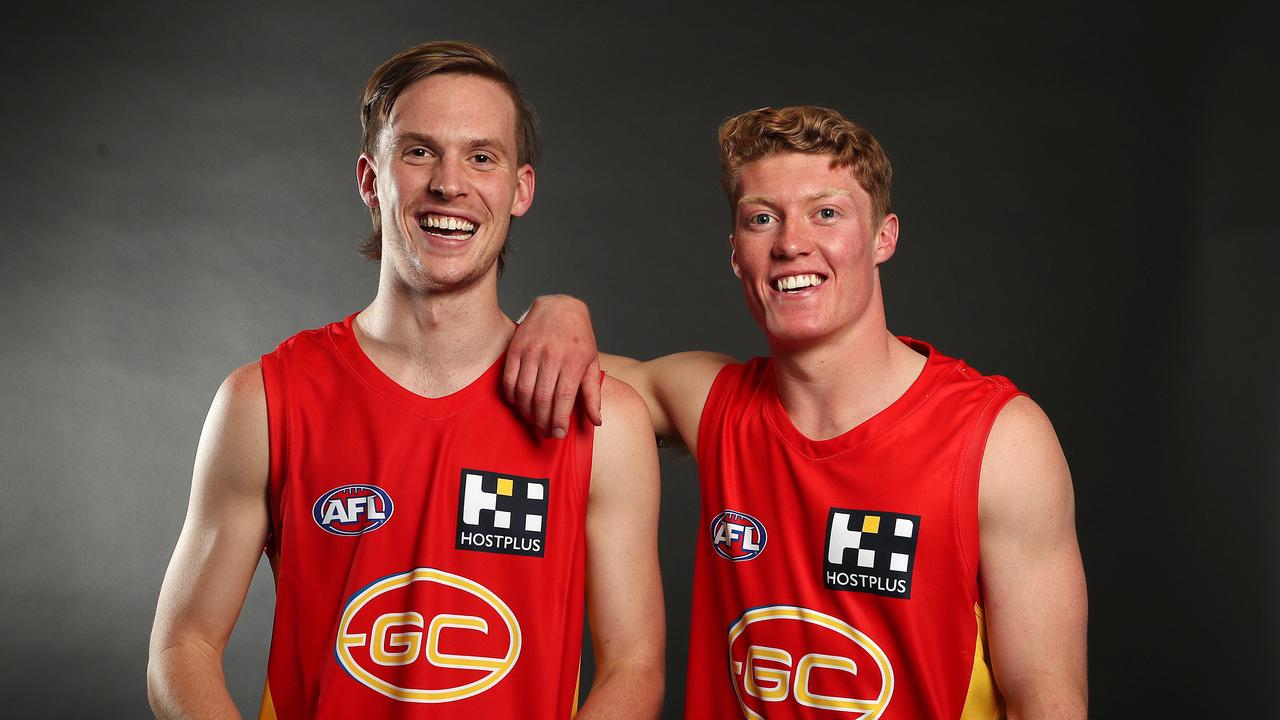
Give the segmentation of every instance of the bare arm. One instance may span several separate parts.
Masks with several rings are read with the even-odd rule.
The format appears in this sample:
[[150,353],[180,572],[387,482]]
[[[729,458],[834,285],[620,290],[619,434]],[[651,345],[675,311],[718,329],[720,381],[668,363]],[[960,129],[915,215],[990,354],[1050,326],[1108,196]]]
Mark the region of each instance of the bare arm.
[[1084,718],[1087,708],[1086,653],[1087,600],[1084,575],[1075,530],[1074,501],[1069,471],[1052,427],[1041,409],[1027,397],[1014,398],[1001,412],[990,434],[982,466],[979,502],[981,556],[980,573],[985,598],[991,657],[997,683],[1006,701],[1009,718]]
[[596,433],[587,521],[587,604],[596,662],[594,683],[578,718],[584,720],[657,718],[661,709],[664,681],[664,605],[657,553],[657,524],[659,503],[657,458],[644,407],[634,392],[616,380],[606,379],[602,389],[606,421]]
[[693,351],[673,354],[645,361],[600,353],[600,360],[605,372],[624,381],[639,393],[649,411],[653,434],[661,438],[678,439],[696,456],[698,429],[703,408],[716,376],[723,366],[734,361],[730,356],[710,352]]
[[212,404],[199,442],[187,516],[162,587],[151,637],[148,670],[148,693],[153,711],[159,718],[239,718],[226,687],[222,669],[222,654],[242,606],[268,532],[267,484],[269,459],[265,395],[260,368],[256,362],[234,371],[221,386]]

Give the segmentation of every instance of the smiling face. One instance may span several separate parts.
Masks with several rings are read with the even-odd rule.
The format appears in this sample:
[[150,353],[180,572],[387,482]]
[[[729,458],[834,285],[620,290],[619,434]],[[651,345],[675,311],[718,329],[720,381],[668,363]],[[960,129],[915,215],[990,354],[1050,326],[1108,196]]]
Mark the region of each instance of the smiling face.
[[831,167],[833,155],[781,152],[747,163],[741,171],[731,240],[734,272],[741,278],[748,307],[774,347],[807,347],[867,322],[883,322],[877,266],[891,257],[896,247],[898,220],[893,213],[872,221],[872,200],[847,168]]
[[523,215],[531,205],[534,187],[533,167],[518,164],[514,102],[499,83],[472,74],[433,74],[409,86],[398,96],[372,153],[362,153],[357,165],[357,178],[364,203],[379,212],[382,235],[382,260],[406,285],[420,292],[443,292],[465,288],[496,271],[497,260],[507,236],[511,217]]

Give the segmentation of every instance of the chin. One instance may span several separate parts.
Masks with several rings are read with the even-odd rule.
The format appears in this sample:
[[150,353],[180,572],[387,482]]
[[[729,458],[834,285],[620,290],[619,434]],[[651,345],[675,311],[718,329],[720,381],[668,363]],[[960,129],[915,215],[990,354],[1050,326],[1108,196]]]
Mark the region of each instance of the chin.
[[425,285],[434,291],[448,291],[465,289],[479,283],[490,273],[496,273],[496,262],[467,264],[441,263],[437,258],[434,266],[430,264],[430,259],[423,259],[424,264],[417,268],[419,276]]
[[791,323],[779,323],[767,324],[762,327],[771,344],[786,346],[808,346],[820,342],[831,334],[830,328],[818,326],[812,323],[795,322]]

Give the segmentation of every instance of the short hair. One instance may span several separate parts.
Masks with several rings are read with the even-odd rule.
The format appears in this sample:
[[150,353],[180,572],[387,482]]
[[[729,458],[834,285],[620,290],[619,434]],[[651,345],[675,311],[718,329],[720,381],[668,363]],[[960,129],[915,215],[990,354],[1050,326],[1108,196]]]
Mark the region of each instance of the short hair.
[[724,121],[719,128],[719,138],[723,186],[732,208],[737,203],[742,169],[748,163],[782,152],[832,155],[831,168],[849,168],[854,177],[870,197],[872,221],[878,221],[889,213],[892,166],[881,145],[866,128],[848,119],[835,110],[816,106],[792,106],[779,109],[767,107],[739,114]]
[[[514,107],[518,165],[536,165],[540,159],[542,146],[540,126],[534,107],[521,93],[515,81],[495,55],[478,45],[457,41],[430,41],[405,50],[389,59],[376,69],[367,82],[361,99],[360,116],[362,131],[361,152],[374,155],[380,134],[388,121],[395,102],[403,91],[418,80],[437,74],[461,74],[477,76],[494,81],[504,88],[511,98]],[[372,260],[381,260],[381,232],[379,212],[372,210],[374,230],[359,246],[360,253]],[[505,244],[498,261],[500,274],[505,263]]]

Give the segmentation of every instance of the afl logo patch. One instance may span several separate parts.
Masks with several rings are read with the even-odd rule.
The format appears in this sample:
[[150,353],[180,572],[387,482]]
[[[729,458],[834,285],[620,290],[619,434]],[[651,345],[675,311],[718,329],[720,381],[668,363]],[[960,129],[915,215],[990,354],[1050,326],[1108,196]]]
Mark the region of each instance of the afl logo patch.
[[751,515],[731,510],[725,510],[716,516],[711,523],[712,546],[721,557],[736,562],[750,560],[760,555],[765,547],[767,540],[767,533],[763,523]]
[[352,484],[333,489],[321,496],[313,505],[313,518],[319,527],[332,534],[346,536],[358,535],[375,530],[385,524],[392,515],[394,506],[389,494],[378,486],[362,484]]
[[468,578],[426,566],[379,579],[354,594],[348,601],[338,623],[335,648],[336,660],[353,679],[372,690],[396,701],[418,703],[446,703],[474,697],[497,685],[512,671],[520,656],[523,640],[520,624],[510,607],[492,590]]

